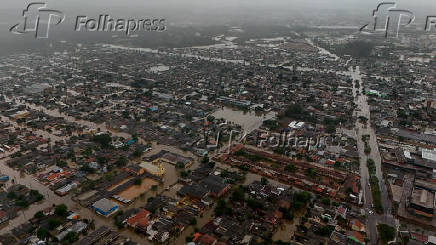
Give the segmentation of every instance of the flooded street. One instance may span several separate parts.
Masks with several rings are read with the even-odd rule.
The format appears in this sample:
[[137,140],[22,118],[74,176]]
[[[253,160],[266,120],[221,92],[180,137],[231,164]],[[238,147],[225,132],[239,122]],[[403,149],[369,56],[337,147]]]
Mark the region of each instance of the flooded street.
[[314,44],[312,40],[308,38],[304,39],[311,45],[316,48],[317,48],[320,54],[326,55],[334,59],[335,60],[339,60],[340,58],[336,55],[323,48],[318,46],[319,45]]
[[[45,200],[19,212],[18,217],[8,222],[7,226],[2,229],[0,233],[6,233],[15,227],[28,221],[37,212],[45,208],[63,203],[83,217],[95,220],[96,228],[105,225],[115,230],[119,230],[115,227],[113,218],[106,218],[98,215],[91,209],[82,207],[71,199],[72,194],[62,197],[55,194],[46,186],[37,181],[34,175],[28,175],[10,168],[5,164],[8,159],[6,155],[0,161],[1,173],[8,175],[18,184],[22,184],[37,190],[44,195]],[[161,194],[175,197],[182,184],[177,184],[181,169],[176,169],[174,165],[164,162],[165,174],[163,178],[163,184],[150,179],[143,179],[141,183],[118,193],[123,199],[132,200],[130,205],[121,205],[121,210],[126,210],[132,208],[144,207],[148,198]],[[361,174],[361,181],[366,207],[371,205],[371,193],[368,186],[368,171],[366,167],[367,156],[363,153],[364,147],[361,136],[367,134],[371,135],[369,143],[372,149],[370,157],[375,160],[383,197],[383,204],[386,208],[385,212],[390,213],[389,199],[385,187],[382,182],[381,161],[374,129],[357,121],[356,126],[359,153],[361,158],[360,170]],[[225,106],[210,114],[216,118],[224,118],[227,122],[241,125],[244,134],[248,134],[260,127],[265,120],[276,118],[276,112],[256,112],[252,110],[246,111]],[[106,123],[96,123],[69,116],[60,109],[51,110],[45,107],[27,103],[23,100],[16,99],[10,100],[19,105],[25,105],[29,109],[43,112],[51,117],[62,117],[65,121],[75,123],[93,132],[99,131],[127,139],[132,139],[131,134],[110,129]],[[353,87],[353,94],[358,106],[355,117],[363,116],[370,119],[369,107],[366,95],[361,95],[363,87],[362,75],[358,67],[346,71],[322,70],[318,72],[337,72],[337,74],[346,75],[359,82],[360,87]],[[132,162],[139,163],[142,157],[149,157],[163,150],[194,158],[194,163],[189,169],[196,169],[199,165],[198,157],[189,152],[184,152],[176,147],[159,144],[155,141],[139,138],[139,144],[152,143],[152,149],[138,157]],[[214,58],[195,55],[195,53],[176,53],[159,52],[158,50],[130,48],[121,46],[111,45],[107,47],[115,49],[122,49],[143,52],[166,54],[171,57],[178,56],[230,63],[249,65],[245,60],[230,60],[219,58]],[[189,226],[173,239],[172,243],[181,245],[186,243],[185,238],[193,233],[196,228],[200,228],[213,218],[214,211],[213,207],[208,207],[201,216],[197,217],[197,225]],[[303,214],[304,210],[295,214],[294,221],[284,222],[273,235],[274,240],[290,241]],[[66,140],[68,136],[62,136],[57,130],[55,135],[42,130],[28,129],[34,133],[53,142]],[[140,244],[152,244],[143,236],[129,229],[121,229],[121,234],[128,236]],[[307,39],[308,43],[317,48],[323,59],[336,60],[341,59],[327,50],[317,46],[311,40]],[[168,71],[171,67],[156,62],[153,66],[149,67],[149,71],[158,73]],[[261,176],[257,174],[247,173],[243,184],[247,185],[256,180],[261,180]],[[269,178],[269,183],[275,186],[290,187]],[[124,85],[111,82],[108,86],[130,89]],[[2,120],[9,122],[15,127],[25,127],[3,117]],[[316,69],[300,67],[296,70],[305,71],[303,70],[317,71]],[[108,106],[103,109],[109,111],[109,107],[117,107],[116,101]],[[218,163],[216,165],[225,169],[236,170]],[[112,95],[102,96],[102,99],[108,99]],[[70,89],[71,94],[77,93]],[[5,185],[10,186],[12,181]],[[120,95],[122,91],[114,94]],[[120,104],[125,102],[121,100]]]
[[233,60],[221,58],[208,57],[204,56],[182,53],[184,54],[172,53],[146,48],[136,48],[117,45],[108,44],[104,44],[101,46],[106,47],[108,47],[114,49],[119,49],[124,50],[141,52],[148,53],[162,54],[170,56],[177,56],[189,58],[195,58],[197,59],[211,61],[228,63],[239,64],[250,65],[250,63],[249,63],[244,60]]
[[[357,80],[359,84],[359,88],[353,86],[353,95],[357,95],[357,108],[355,111],[355,117],[363,116],[368,119],[366,124],[357,119],[356,122],[356,137],[360,161],[360,179],[364,200],[364,208],[368,210],[372,209],[372,194],[369,185],[369,172],[367,166],[367,159],[370,158],[374,160],[376,168],[376,175],[378,179],[381,193],[381,200],[384,211],[383,215],[373,214],[368,216],[367,221],[368,238],[370,239],[370,244],[377,244],[377,230],[376,225],[381,222],[389,224],[395,222],[391,213],[392,207],[384,180],[381,165],[381,158],[378,146],[376,134],[374,128],[371,127],[370,122],[370,111],[368,102],[368,98],[363,92],[364,85],[360,71],[358,66],[354,71],[351,67],[348,73],[352,78],[353,80]],[[362,139],[362,135],[369,135],[368,145],[371,147],[371,151],[369,155],[365,154],[365,143]]]
[[57,195],[53,192],[46,186],[38,182],[34,176],[25,174],[15,170],[7,166],[6,162],[9,158],[7,157],[0,160],[1,173],[9,176],[11,180],[5,184],[6,189],[7,188],[12,185],[12,180],[14,180],[15,184],[21,184],[33,189],[37,190],[43,195],[45,199],[41,202],[32,204],[29,208],[22,210],[18,212],[18,217],[8,221],[8,225],[0,230],[0,235],[8,232],[14,228],[26,222],[33,217],[35,213],[51,206],[54,204],[56,205],[64,203],[71,208],[78,206],[68,197],[61,197]]
[[[357,80],[360,85],[359,91],[355,87],[353,93],[358,93],[357,104],[357,109],[354,114],[357,118],[361,116],[367,118],[368,120],[366,124],[362,123],[358,120],[356,121],[357,141],[361,166],[361,182],[364,192],[366,200],[365,204],[366,208],[371,202],[367,201],[371,199],[371,193],[368,186],[369,175],[367,167],[367,159],[370,158],[374,160],[376,167],[376,175],[379,181],[382,197],[382,204],[386,214],[391,214],[391,203],[389,199],[387,189],[383,179],[383,176],[381,166],[381,156],[379,150],[375,130],[370,125],[370,108],[368,102],[368,97],[363,92],[364,85],[362,80],[362,76],[358,66],[354,71],[350,68],[349,73],[353,80]],[[362,135],[370,135],[368,143],[371,148],[371,151],[369,155],[364,153],[364,143],[362,139]]]
[[74,118],[58,111],[59,110],[50,110],[42,106],[38,106],[33,104],[25,103],[21,101],[16,104],[18,104],[25,105],[31,109],[41,111],[50,116],[55,117],[61,117],[68,122],[73,122],[86,127],[90,129],[99,130],[103,132],[111,133],[111,134],[119,137],[123,137],[127,139],[131,138],[131,135],[127,133],[121,132],[116,132],[108,129],[106,123],[102,123],[98,124],[93,122],[88,121]]
[[[42,202],[32,204],[29,208],[19,211],[17,217],[9,221],[5,225],[1,227],[0,234],[4,234],[10,231],[14,228],[26,222],[34,216],[39,211],[52,206],[53,205],[66,204],[69,209],[79,214],[83,218],[93,219],[97,228],[104,225],[108,226],[114,230],[117,230],[111,217],[108,218],[98,215],[90,209],[81,206],[77,203],[73,201],[69,195],[61,197],[57,195],[46,186],[39,183],[33,175],[28,175],[15,170],[7,166],[5,163],[9,158],[0,159],[1,173],[8,175],[11,180],[4,187],[9,187],[12,183],[12,178],[16,184],[22,184],[32,189],[38,190],[45,198]],[[153,244],[147,241],[145,237],[138,234],[128,229],[124,229],[120,231],[120,233],[132,238],[136,242],[140,244]],[[142,207],[146,204],[147,198],[156,195],[157,191],[148,190],[145,195],[139,198],[131,205],[125,208]],[[154,182],[148,182],[144,181],[144,184],[151,186]],[[162,186],[157,190],[162,191]]]
[[[11,180],[5,184],[6,188],[12,185],[12,180],[17,184],[22,184],[32,189],[38,190],[45,198],[44,200],[18,212],[18,217],[11,220],[1,227],[0,234],[4,234],[10,231],[14,228],[26,222],[34,216],[36,212],[52,206],[53,205],[66,204],[69,209],[77,213],[82,217],[95,220],[96,228],[104,225],[108,226],[114,230],[118,230],[115,226],[112,218],[106,218],[98,215],[90,209],[81,206],[71,199],[71,194],[62,197],[57,195],[46,186],[37,181],[36,176],[25,174],[11,168],[6,165],[8,158],[13,152],[1,156],[0,163],[1,173],[9,176]],[[136,196],[140,195],[131,205],[123,207],[122,209],[137,207],[143,207],[146,203],[148,197],[156,196],[158,193],[163,192],[165,187],[174,185],[177,181],[180,170],[176,170],[175,166],[167,163],[163,163],[166,171],[164,178],[164,185],[158,185],[157,190],[152,191],[150,187],[158,183],[148,179],[143,181],[140,187],[134,186],[122,193],[127,199]],[[69,122],[73,122],[86,127],[115,135],[120,137],[131,138],[131,135],[123,132],[115,132],[107,129],[105,123],[99,124],[94,123],[84,120],[78,120],[72,117],[66,115],[56,110],[50,110],[43,107],[21,102],[17,104],[23,104],[32,109],[42,111],[48,115],[55,117],[62,117]],[[67,138],[54,135],[42,130],[37,130],[25,127],[20,125],[6,117],[0,117],[3,121],[11,123],[13,127],[26,128],[35,134],[51,141],[62,141]],[[159,144],[156,142],[152,142],[152,150],[143,155],[150,156],[164,150],[196,158],[192,153],[184,152],[174,147]],[[120,233],[132,238],[132,240],[141,244],[152,244],[143,236],[129,229],[122,229]],[[192,169],[198,167],[198,161],[189,168]],[[145,143],[144,139],[139,139],[140,143]],[[205,219],[210,216],[204,215]],[[143,193],[142,196],[139,192]]]

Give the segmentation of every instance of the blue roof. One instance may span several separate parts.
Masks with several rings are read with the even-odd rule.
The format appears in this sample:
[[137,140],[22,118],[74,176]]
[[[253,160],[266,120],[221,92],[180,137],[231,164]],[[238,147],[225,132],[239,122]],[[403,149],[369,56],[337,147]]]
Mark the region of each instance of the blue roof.
[[0,181],[4,181],[9,180],[9,176],[5,175],[1,175],[0,177]]

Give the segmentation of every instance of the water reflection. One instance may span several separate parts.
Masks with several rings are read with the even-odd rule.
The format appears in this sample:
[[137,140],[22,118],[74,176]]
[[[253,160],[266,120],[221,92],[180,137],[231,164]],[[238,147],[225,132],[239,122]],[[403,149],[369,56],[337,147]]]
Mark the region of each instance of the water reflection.
[[229,107],[225,106],[220,109],[212,114],[215,118],[222,118],[230,122],[235,123],[241,125],[245,133],[249,133],[258,128],[262,125],[263,121],[275,118],[276,114],[275,112],[270,112],[266,113],[251,111],[244,111]]

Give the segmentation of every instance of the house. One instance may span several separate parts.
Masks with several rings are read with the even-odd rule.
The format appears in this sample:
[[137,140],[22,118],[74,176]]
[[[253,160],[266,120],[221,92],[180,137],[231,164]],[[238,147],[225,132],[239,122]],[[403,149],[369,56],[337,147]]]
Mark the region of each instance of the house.
[[344,219],[346,219],[347,210],[348,209],[342,206],[339,206],[336,210],[336,215],[342,217]]
[[2,210],[0,210],[0,224],[4,223],[4,222],[8,221],[9,218],[6,211]]
[[185,168],[189,168],[193,163],[193,159],[188,157],[186,157],[170,152],[163,151],[159,153],[158,154],[158,155],[161,154],[161,156],[159,160],[175,165],[178,163],[182,163],[185,167]]
[[433,217],[434,207],[435,193],[429,191],[424,189],[414,187],[412,192],[411,199],[409,203],[408,208],[409,212],[415,215],[424,217],[431,218]]
[[74,213],[70,214],[67,218],[67,220],[78,220],[79,216],[77,213]]
[[366,233],[364,232],[366,232],[365,225],[357,219],[352,219],[350,222],[350,226],[352,230],[362,232]]
[[344,235],[336,231],[331,232],[330,241],[329,245],[343,245],[347,244],[347,237]]
[[165,174],[165,169],[161,163],[157,163],[156,161],[152,162],[147,162],[143,161],[145,162],[141,162],[139,166],[142,168],[147,172],[153,175],[161,177],[162,176]]
[[60,241],[65,238],[66,235],[70,232],[80,233],[86,229],[87,228],[87,224],[81,221],[77,221],[79,222],[74,223],[71,227],[63,231],[56,236],[56,238]]
[[149,222],[148,217],[149,219],[150,212],[144,209],[140,209],[140,211],[136,214],[127,219],[127,222],[126,222],[128,226],[133,228],[139,230],[146,232]]
[[186,185],[182,187],[177,193],[179,196],[183,197],[187,196],[191,198],[201,200],[208,194],[208,190],[203,187],[204,186],[196,185]]
[[357,244],[365,245],[365,243],[364,238],[362,234],[356,231],[349,231],[347,234],[347,239],[351,241],[356,243]]
[[67,185],[60,188],[55,191],[55,193],[61,196],[63,196],[67,194],[73,189],[77,187],[77,184],[73,182],[73,183]]
[[121,142],[119,141],[117,141],[112,144],[116,149],[123,147],[121,146],[123,146],[125,145]]
[[102,239],[106,239],[105,243],[110,243],[113,239],[118,237],[116,233],[112,231],[106,226],[101,226],[101,227],[84,237],[75,244],[86,245],[91,245],[96,243]]
[[32,234],[33,229],[34,229],[32,224],[30,223],[24,223],[12,229],[12,234],[17,238],[21,240],[25,239],[31,236],[29,235]]
[[220,197],[226,193],[230,188],[229,184],[224,183],[224,179],[219,176],[214,175],[210,175],[204,179],[200,184],[201,185],[206,189],[207,189],[212,197]]
[[273,225],[277,225],[281,220],[283,217],[283,213],[277,210],[270,212],[266,215],[265,221]]
[[140,175],[144,174],[145,171],[146,170],[138,165],[130,165],[124,168],[125,171],[130,173],[134,175]]
[[430,236],[432,235],[428,236],[428,244],[435,245],[436,245],[436,237],[434,236]]
[[105,198],[103,198],[98,201],[97,201],[91,206],[97,213],[106,217],[107,217],[114,213],[118,210],[119,206],[113,202]]
[[36,236],[32,236],[27,239],[28,240],[27,243],[29,245],[46,245],[46,242],[41,240]]
[[148,224],[146,233],[150,236],[147,238],[151,241],[157,241],[161,243],[162,243],[168,240],[169,238],[170,231],[173,231],[174,225],[174,223],[170,220],[163,218],[158,218],[160,219],[151,222],[151,225],[149,225]]
[[210,235],[206,234],[205,234],[201,236],[200,236],[197,241],[197,244],[202,245],[215,245],[217,243],[217,239]]
[[7,175],[0,175],[0,182],[7,182],[9,180],[9,176]]

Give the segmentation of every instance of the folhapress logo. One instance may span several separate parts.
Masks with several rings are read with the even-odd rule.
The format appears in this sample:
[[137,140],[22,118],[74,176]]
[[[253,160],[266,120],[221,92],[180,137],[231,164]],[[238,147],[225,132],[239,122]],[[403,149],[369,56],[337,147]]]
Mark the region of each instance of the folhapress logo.
[[[76,22],[72,29],[74,31],[103,32],[123,32],[128,36],[138,31],[154,31],[161,32],[166,30],[166,19],[162,18],[146,18],[136,19],[128,18],[114,19],[108,14],[103,14],[95,18],[82,15],[76,17]],[[46,3],[40,2],[29,3],[26,9],[23,10],[23,22],[15,25],[10,28],[10,33],[18,34],[35,33],[35,38],[48,38],[49,36],[50,27],[61,24],[65,19],[65,15],[59,10],[48,9]]]
[[65,15],[61,11],[50,9],[48,9],[46,4],[42,2],[35,2],[28,5],[26,9],[24,9],[22,15],[24,18],[23,22],[15,25],[10,28],[10,32],[15,34],[19,34],[34,33],[36,38],[48,38],[51,25],[58,25],[65,20]]
[[[397,4],[394,2],[382,2],[373,11],[372,15],[373,19],[373,23],[366,24],[360,28],[360,32],[367,30],[374,33],[381,32],[379,33],[384,33],[385,38],[392,37],[398,38],[400,29],[411,25],[415,20],[415,16],[413,12],[409,10],[397,8]],[[427,16],[425,26],[423,30],[427,32],[431,32],[432,28],[436,28],[436,16]]]
[[[374,17],[373,27],[369,29],[375,32],[384,32],[386,39],[389,35],[389,31],[393,31],[394,37],[398,37],[399,32],[401,25],[408,26],[415,20],[415,15],[411,11],[403,9],[398,9],[396,3],[392,2],[381,2],[373,12],[373,19]],[[366,24],[359,30],[362,31],[371,24]],[[404,18],[407,18],[407,21],[404,22]]]
[[106,32],[124,32],[128,36],[135,32],[143,30],[144,31],[154,31],[161,32],[166,30],[165,19],[152,19],[148,18],[142,19],[113,19],[109,14],[105,14],[100,16],[97,18],[92,18],[85,16],[77,16],[75,27],[75,31],[84,31],[93,32],[97,31]]

